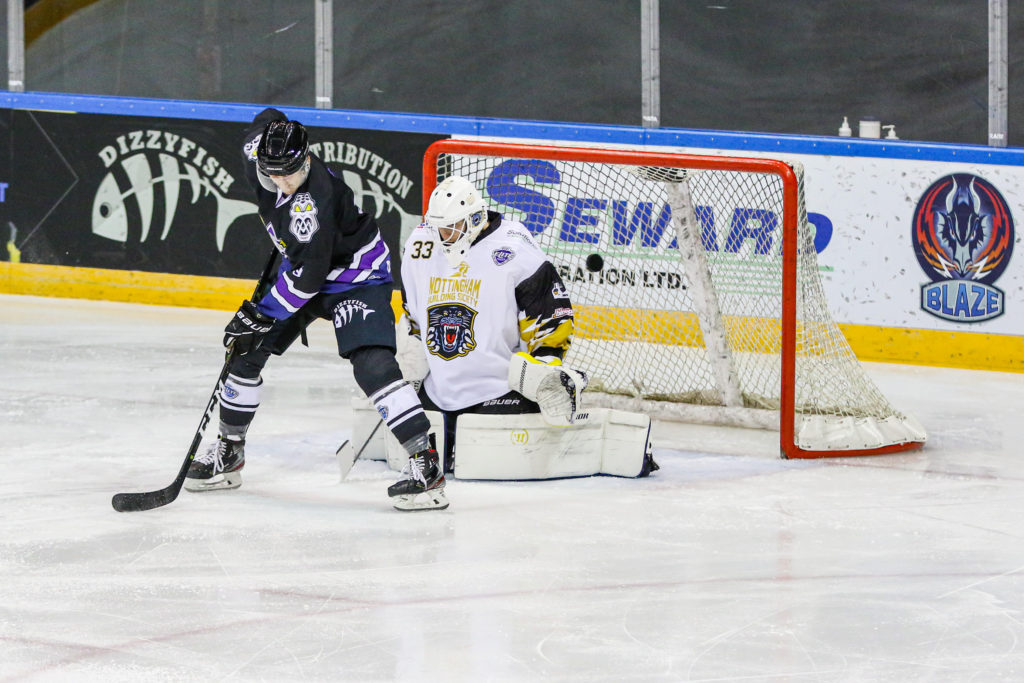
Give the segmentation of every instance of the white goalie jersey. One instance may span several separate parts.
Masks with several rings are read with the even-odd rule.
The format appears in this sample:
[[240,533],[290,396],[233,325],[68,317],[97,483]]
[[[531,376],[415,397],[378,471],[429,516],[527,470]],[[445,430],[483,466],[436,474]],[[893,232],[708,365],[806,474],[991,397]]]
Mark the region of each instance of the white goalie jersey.
[[401,268],[404,304],[412,334],[418,338],[430,369],[423,386],[431,400],[443,410],[457,410],[503,396],[509,391],[507,375],[511,356],[520,350],[538,357],[552,356],[563,357],[570,343],[573,329],[572,308],[564,286],[555,269],[522,223],[501,218],[500,214],[489,212],[490,223],[469,248],[464,262],[453,268],[443,253],[436,231],[424,225],[415,228],[404,246]]

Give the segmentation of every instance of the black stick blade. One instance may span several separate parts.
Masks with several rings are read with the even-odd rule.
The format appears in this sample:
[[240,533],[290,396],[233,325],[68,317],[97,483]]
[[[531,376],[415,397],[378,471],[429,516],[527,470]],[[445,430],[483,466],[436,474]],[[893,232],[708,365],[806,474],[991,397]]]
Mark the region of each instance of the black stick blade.
[[119,512],[132,512],[149,510],[169,504],[176,498],[180,488],[172,486],[158,491],[135,493],[116,493],[112,499],[112,507]]

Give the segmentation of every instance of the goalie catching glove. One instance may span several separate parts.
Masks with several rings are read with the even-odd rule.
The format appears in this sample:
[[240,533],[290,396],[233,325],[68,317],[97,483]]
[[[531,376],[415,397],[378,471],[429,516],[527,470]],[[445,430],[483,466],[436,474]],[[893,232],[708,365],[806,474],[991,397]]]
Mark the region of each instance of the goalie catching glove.
[[245,300],[231,321],[226,327],[223,343],[226,348],[234,349],[237,354],[244,355],[256,350],[260,347],[265,336],[270,330],[276,320],[261,313],[251,301]]
[[508,375],[508,384],[511,389],[538,403],[545,421],[552,425],[567,426],[572,424],[576,415],[581,409],[580,397],[587,384],[587,378],[584,372],[561,365],[559,358],[541,359],[519,351],[511,357]]

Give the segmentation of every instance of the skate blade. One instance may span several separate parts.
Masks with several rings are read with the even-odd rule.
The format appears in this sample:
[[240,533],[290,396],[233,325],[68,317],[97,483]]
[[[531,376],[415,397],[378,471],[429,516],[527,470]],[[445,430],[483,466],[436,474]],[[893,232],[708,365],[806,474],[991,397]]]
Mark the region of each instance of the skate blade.
[[445,494],[443,489],[435,489],[416,494],[398,496],[392,499],[393,507],[398,510],[404,511],[444,510],[449,506],[449,502]]
[[184,485],[185,489],[191,492],[201,492],[217,490],[228,490],[240,487],[242,480],[240,471],[228,473],[223,473],[207,479],[192,479],[186,478]]

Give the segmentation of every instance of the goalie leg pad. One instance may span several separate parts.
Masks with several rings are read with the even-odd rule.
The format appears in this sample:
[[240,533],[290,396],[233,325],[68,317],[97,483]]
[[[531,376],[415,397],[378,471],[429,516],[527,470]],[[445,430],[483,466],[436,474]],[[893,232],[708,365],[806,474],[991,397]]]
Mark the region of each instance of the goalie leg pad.
[[650,436],[651,418],[646,415],[626,411],[609,409],[605,424],[601,473],[614,476],[629,477],[645,476],[651,472],[652,458],[648,461],[651,451]]
[[459,446],[454,473],[456,478],[486,480],[539,480],[605,474],[626,477],[642,477],[649,447],[650,417],[641,414],[611,409],[595,409],[577,415],[575,424],[568,427],[553,427],[540,414],[494,415],[467,413],[459,416],[456,432],[456,442]]
[[360,393],[354,392],[351,401],[351,407],[353,419],[353,432],[351,442],[356,450],[365,444],[360,460],[386,460],[386,448],[385,443],[386,435],[390,435],[390,431],[382,425],[373,432],[381,418],[371,402]]

